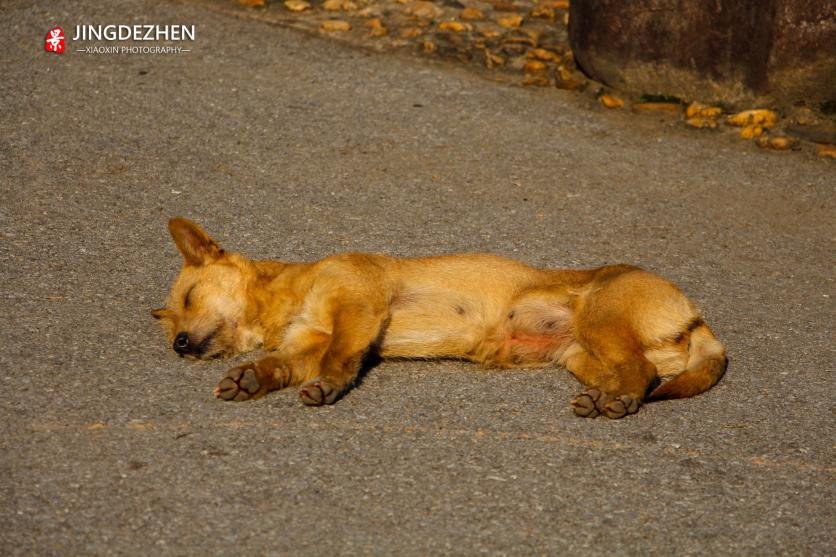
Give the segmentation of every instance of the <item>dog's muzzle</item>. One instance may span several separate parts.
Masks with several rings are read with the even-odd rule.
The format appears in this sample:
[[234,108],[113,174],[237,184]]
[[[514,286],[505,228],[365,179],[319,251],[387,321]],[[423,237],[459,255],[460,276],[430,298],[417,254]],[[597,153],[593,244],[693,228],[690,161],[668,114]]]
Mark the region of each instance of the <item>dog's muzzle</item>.
[[192,337],[186,332],[179,332],[176,336],[173,343],[173,350],[182,357],[187,356],[193,356],[199,358],[204,356],[218,333],[220,329],[216,329],[201,340],[198,340]]
[[173,343],[173,350],[180,355],[183,356],[193,351],[193,347],[190,346],[190,341],[189,336],[186,332],[181,332],[177,334]]

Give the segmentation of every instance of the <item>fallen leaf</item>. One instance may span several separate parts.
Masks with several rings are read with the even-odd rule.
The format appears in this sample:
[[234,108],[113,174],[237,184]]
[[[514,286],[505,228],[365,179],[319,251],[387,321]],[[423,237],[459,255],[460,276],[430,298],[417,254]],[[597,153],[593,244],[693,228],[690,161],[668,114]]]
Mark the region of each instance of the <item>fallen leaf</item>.
[[381,9],[377,6],[369,6],[364,8],[357,12],[357,15],[364,18],[380,18],[383,14]]
[[461,19],[468,20],[482,20],[485,16],[483,11],[477,8],[473,7],[465,7],[460,14]]
[[753,125],[759,125],[766,129],[773,127],[777,120],[777,116],[775,112],[767,109],[754,109],[740,112],[728,117],[727,122],[732,125],[743,127]]
[[763,133],[764,128],[760,125],[748,125],[741,128],[740,137],[744,139],[750,139],[758,137]]
[[505,33],[504,29],[503,29],[496,25],[488,24],[483,24],[481,25],[477,24],[477,29],[478,33],[487,39],[496,39],[500,37]]
[[310,8],[310,3],[304,0],[285,0],[284,7],[289,10],[295,12],[301,12],[306,10]]
[[619,108],[624,105],[624,101],[616,96],[606,94],[599,96],[599,100],[602,105],[608,108]]
[[404,9],[405,13],[417,17],[429,19],[439,19],[444,13],[443,9],[432,2],[421,0],[415,0],[406,5]]
[[541,5],[533,8],[530,14],[531,17],[538,18],[546,19],[554,21],[556,14],[555,9],[549,6]]
[[439,30],[446,31],[450,31],[458,33],[472,30],[472,25],[464,23],[457,21],[443,21],[438,26]]
[[718,127],[716,119],[699,116],[695,116],[687,119],[686,122],[689,126],[699,129],[714,129]]
[[346,32],[351,30],[351,26],[349,22],[341,20],[328,20],[323,22],[320,27],[322,31],[329,32]]
[[686,117],[689,118],[699,117],[710,118],[714,118],[718,116],[722,113],[722,109],[720,107],[710,106],[697,102],[691,102],[686,109]]
[[836,145],[830,144],[817,144],[817,154],[822,157],[836,158]]
[[560,62],[560,56],[553,52],[546,49],[540,48],[532,48],[527,52],[527,56],[533,59],[547,61],[553,61]]
[[767,148],[775,150],[786,150],[790,149],[798,144],[798,140],[787,136],[779,135],[770,136],[768,135],[763,135],[757,139],[757,145],[762,148]]
[[516,29],[521,25],[523,18],[520,14],[514,14],[498,18],[496,21],[500,26],[510,29]]
[[366,21],[364,25],[370,29],[369,36],[376,37],[385,36],[389,31],[384,27],[381,18],[374,18]]
[[549,68],[544,62],[537,60],[528,60],[523,66],[523,71],[528,74],[545,72]]
[[322,6],[325,10],[332,11],[352,11],[357,10],[358,6],[353,1],[349,0],[326,0]]
[[401,38],[408,39],[414,38],[419,36],[423,34],[424,30],[418,27],[408,27],[400,30],[399,35]]

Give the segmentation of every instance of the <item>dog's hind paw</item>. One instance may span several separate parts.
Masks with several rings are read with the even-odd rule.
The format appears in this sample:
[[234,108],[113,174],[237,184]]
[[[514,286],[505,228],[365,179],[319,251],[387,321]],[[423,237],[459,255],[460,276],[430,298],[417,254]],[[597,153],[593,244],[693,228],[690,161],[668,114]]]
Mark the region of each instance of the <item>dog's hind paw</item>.
[[340,391],[335,385],[326,379],[321,378],[317,378],[302,385],[299,391],[299,395],[302,402],[309,406],[318,406],[334,403],[338,396]]
[[579,394],[571,401],[571,405],[575,414],[581,417],[594,418],[601,414],[611,419],[617,419],[637,412],[640,406],[639,400],[629,395],[620,395],[613,398],[603,393],[599,390],[593,388]]
[[602,413],[611,419],[616,419],[621,418],[629,414],[633,414],[637,412],[640,405],[637,399],[629,395],[620,395],[606,402],[603,406]]
[[224,400],[239,401],[260,398],[263,394],[258,377],[256,364],[252,363],[247,363],[231,369],[226,376],[221,379],[218,385],[213,391],[215,396]]
[[576,416],[594,418],[598,416],[601,413],[597,407],[597,402],[601,399],[602,393],[597,389],[590,389],[577,395],[570,403]]

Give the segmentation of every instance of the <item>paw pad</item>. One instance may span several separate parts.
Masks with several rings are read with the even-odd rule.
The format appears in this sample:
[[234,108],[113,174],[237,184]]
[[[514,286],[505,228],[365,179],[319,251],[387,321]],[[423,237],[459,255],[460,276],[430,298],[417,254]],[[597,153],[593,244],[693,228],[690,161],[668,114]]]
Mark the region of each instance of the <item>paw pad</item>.
[[214,391],[215,396],[228,401],[243,401],[254,397],[259,390],[260,386],[255,370],[251,367],[245,364],[245,366],[237,367],[230,370],[224,378],[223,377]]
[[571,401],[571,405],[575,414],[581,417],[595,418],[600,414],[596,404],[601,399],[601,392],[596,389],[591,389],[578,395]]
[[332,404],[336,399],[339,393],[335,386],[327,380],[321,379],[316,379],[305,384],[300,388],[299,393],[300,398],[303,403],[310,406],[320,406],[326,404]]
[[639,407],[638,401],[634,398],[628,395],[622,395],[611,400],[604,405],[603,412],[608,418],[615,419],[621,418],[626,415],[636,413]]
[[611,419],[617,419],[637,412],[639,408],[640,404],[639,400],[629,395],[622,395],[612,398],[599,390],[593,388],[579,394],[571,401],[571,405],[575,414],[581,417],[594,418],[601,414]]

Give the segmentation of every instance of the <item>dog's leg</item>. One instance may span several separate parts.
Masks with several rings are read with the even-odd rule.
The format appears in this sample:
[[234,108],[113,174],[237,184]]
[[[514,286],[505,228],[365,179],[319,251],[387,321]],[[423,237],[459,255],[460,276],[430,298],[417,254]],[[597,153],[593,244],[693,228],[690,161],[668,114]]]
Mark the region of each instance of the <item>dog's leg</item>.
[[363,358],[374,346],[380,335],[386,320],[386,311],[359,304],[341,306],[335,313],[330,342],[321,359],[319,374],[302,385],[299,391],[300,398],[304,404],[314,406],[333,403],[344,391],[348,389],[359,373]]
[[584,349],[566,358],[566,366],[588,389],[573,399],[572,405],[577,416],[594,417],[600,413],[615,419],[636,412],[641,404],[648,387],[657,374],[656,366],[646,359],[635,334],[626,324],[615,320],[604,321],[594,320],[577,330],[578,341]]
[[258,361],[248,362],[231,369],[221,380],[215,391],[216,396],[228,400],[238,401],[259,398],[268,392],[300,384],[319,373],[321,359],[328,347],[331,335],[305,326],[299,326],[287,334],[285,340],[279,348]]
[[298,382],[295,378],[291,365],[287,360],[276,355],[269,355],[259,360],[245,363],[231,369],[220,381],[213,393],[220,399],[235,401],[254,400],[260,398],[270,391],[282,389]]

